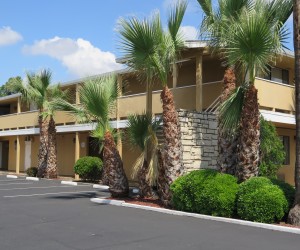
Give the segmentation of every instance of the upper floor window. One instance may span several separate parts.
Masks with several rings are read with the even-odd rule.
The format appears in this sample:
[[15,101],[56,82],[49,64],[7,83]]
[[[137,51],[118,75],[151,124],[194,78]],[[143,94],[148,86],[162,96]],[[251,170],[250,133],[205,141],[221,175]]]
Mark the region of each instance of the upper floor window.
[[259,76],[265,79],[285,84],[289,84],[289,71],[286,69],[284,69],[276,67],[270,67],[268,72],[269,73],[265,74],[260,73]]

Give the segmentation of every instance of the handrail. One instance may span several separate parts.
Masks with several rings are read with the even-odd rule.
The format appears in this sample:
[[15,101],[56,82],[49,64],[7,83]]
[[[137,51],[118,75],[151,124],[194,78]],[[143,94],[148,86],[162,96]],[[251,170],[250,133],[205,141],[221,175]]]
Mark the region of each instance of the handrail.
[[215,113],[215,112],[219,106],[221,102],[221,95],[219,96],[210,104],[208,108],[206,108],[205,112],[208,112]]

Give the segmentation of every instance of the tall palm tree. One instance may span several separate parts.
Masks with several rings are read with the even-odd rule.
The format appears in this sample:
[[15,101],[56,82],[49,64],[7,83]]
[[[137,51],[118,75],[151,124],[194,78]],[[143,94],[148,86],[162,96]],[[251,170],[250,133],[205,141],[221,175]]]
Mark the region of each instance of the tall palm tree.
[[[203,20],[201,24],[200,33],[201,39],[208,40],[217,35],[219,36],[223,33],[228,31],[222,29],[223,25],[219,25],[225,22],[234,22],[239,16],[243,9],[247,9],[251,7],[251,2],[248,0],[224,0],[218,2],[218,8],[213,8],[212,0],[198,0],[198,2],[205,15]],[[220,172],[231,174],[235,174],[237,159],[236,155],[237,149],[237,139],[238,135],[236,134],[228,136],[220,126],[218,129],[218,157],[217,166]],[[222,103],[229,98],[231,94],[235,91],[236,87],[236,77],[234,67],[230,66],[229,68],[225,70],[223,84],[223,88],[220,101]],[[213,53],[218,51],[213,49]],[[217,118],[220,120],[220,117]]]
[[48,178],[56,178],[58,174],[57,163],[57,158],[56,133],[55,122],[53,117],[55,112],[50,102],[58,98],[66,98],[67,93],[62,91],[59,85],[51,85],[52,74],[50,70],[43,70],[37,74],[27,73],[25,83],[20,80],[14,82],[12,89],[22,94],[21,100],[28,104],[35,104],[38,109],[38,120],[40,131],[40,142],[38,158],[38,176]]
[[[153,117],[146,113],[141,115],[135,114],[128,116],[127,130],[128,140],[135,150],[137,146],[141,151],[141,153],[137,159],[134,165],[133,177],[137,176],[139,184],[140,194],[141,197],[152,197],[152,186],[156,183],[157,171],[157,155],[158,141],[156,133],[161,121],[153,119]],[[150,151],[151,158],[147,160],[147,151]]]
[[183,37],[180,31],[180,26],[188,4],[184,1],[180,1],[170,13],[168,20],[168,30],[164,32],[158,12],[151,18],[143,20],[138,20],[137,18],[121,19],[119,25],[120,43],[122,52],[127,65],[135,70],[138,77],[148,83],[157,80],[161,83],[162,88],[161,97],[163,108],[163,112],[162,116],[163,122],[163,130],[165,141],[163,152],[164,171],[161,172],[166,175],[167,183],[164,187],[163,196],[161,199],[167,203],[171,198],[169,187],[176,178],[181,175],[183,171],[181,135],[177,113],[175,108],[174,97],[167,85],[168,76],[172,70],[172,66],[180,56],[180,52],[184,47]]
[[107,75],[100,77],[88,80],[81,86],[79,91],[80,99],[80,105],[78,106],[61,99],[54,101],[52,105],[57,109],[66,111],[77,119],[78,122],[85,123],[95,122],[96,124],[95,130],[92,132],[93,136],[103,140],[103,163],[104,161],[103,169],[103,182],[109,186],[112,197],[126,197],[129,191],[128,182],[125,172],[123,168],[123,163],[116,145],[114,138],[115,131],[110,124],[110,118],[116,109],[116,102],[120,90],[118,87],[116,75]]
[[295,64],[295,87],[296,93],[295,97],[296,103],[295,108],[296,106],[296,152],[295,173],[295,185],[296,189],[294,205],[292,209],[290,210],[288,218],[289,223],[295,225],[300,226],[300,0],[294,0],[293,7],[293,18],[294,42]]
[[[229,97],[221,106],[220,115],[221,127],[226,133],[231,134],[239,130],[239,143],[238,162],[236,174],[240,181],[243,181],[258,174],[259,150],[259,108],[257,96],[257,90],[254,85],[256,72],[259,70],[266,72],[269,64],[275,61],[276,55],[283,50],[283,43],[286,39],[288,34],[284,26],[284,22],[289,16],[292,6],[292,0],[275,0],[271,1],[249,1],[250,4],[243,8],[239,14],[234,17],[234,19],[218,23],[219,27],[212,26],[213,32],[211,32],[211,43],[213,47],[218,49],[229,66],[235,66],[239,73],[243,78],[241,85],[234,94]],[[229,0],[224,0],[225,4]]]

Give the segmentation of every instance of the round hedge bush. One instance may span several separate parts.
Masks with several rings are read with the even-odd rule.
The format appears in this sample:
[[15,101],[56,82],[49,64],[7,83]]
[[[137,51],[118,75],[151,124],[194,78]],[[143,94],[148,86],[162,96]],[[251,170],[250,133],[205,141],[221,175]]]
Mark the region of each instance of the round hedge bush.
[[239,190],[237,194],[237,212],[238,216],[243,219],[257,222],[270,223],[280,221],[288,210],[288,202],[282,190],[277,186],[272,184],[271,180],[264,177],[254,177],[250,179],[239,185]]
[[30,177],[36,177],[38,172],[38,168],[36,167],[31,167],[26,170],[26,174]]
[[96,157],[95,157],[85,156],[87,157],[83,157],[77,160],[74,166],[74,170],[75,174],[78,174],[80,178],[84,180],[95,181],[100,179],[101,177],[103,164],[100,158]]
[[293,206],[295,195],[295,187],[283,181],[276,179],[272,178],[271,181],[274,185],[278,186],[283,192],[288,202],[289,208],[289,209]]
[[238,190],[238,186],[236,178],[227,174],[222,174],[213,170],[196,170],[184,176],[180,177],[172,183],[171,188],[172,194],[172,203],[175,208],[179,210],[204,214],[216,216],[230,217],[234,214],[235,206],[236,194]]

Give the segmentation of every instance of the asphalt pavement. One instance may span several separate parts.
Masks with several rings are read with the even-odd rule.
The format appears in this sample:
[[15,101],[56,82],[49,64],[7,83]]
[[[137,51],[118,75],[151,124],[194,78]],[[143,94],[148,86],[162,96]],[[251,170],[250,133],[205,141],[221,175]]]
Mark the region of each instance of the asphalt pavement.
[[80,184],[76,186],[62,185],[59,181],[47,180],[33,181],[27,180],[23,177],[16,179],[9,179],[3,174],[0,178],[0,249],[48,250],[67,250],[71,249],[86,250],[97,249],[126,250],[145,249],[158,250],[162,249],[179,250],[195,249],[200,250],[209,250],[213,249],[224,250],[246,250],[250,249],[265,250],[300,250],[300,235],[226,223],[165,214],[137,209],[107,205],[100,205],[90,202],[90,198],[101,196],[105,196],[109,194],[100,191],[87,184]]

